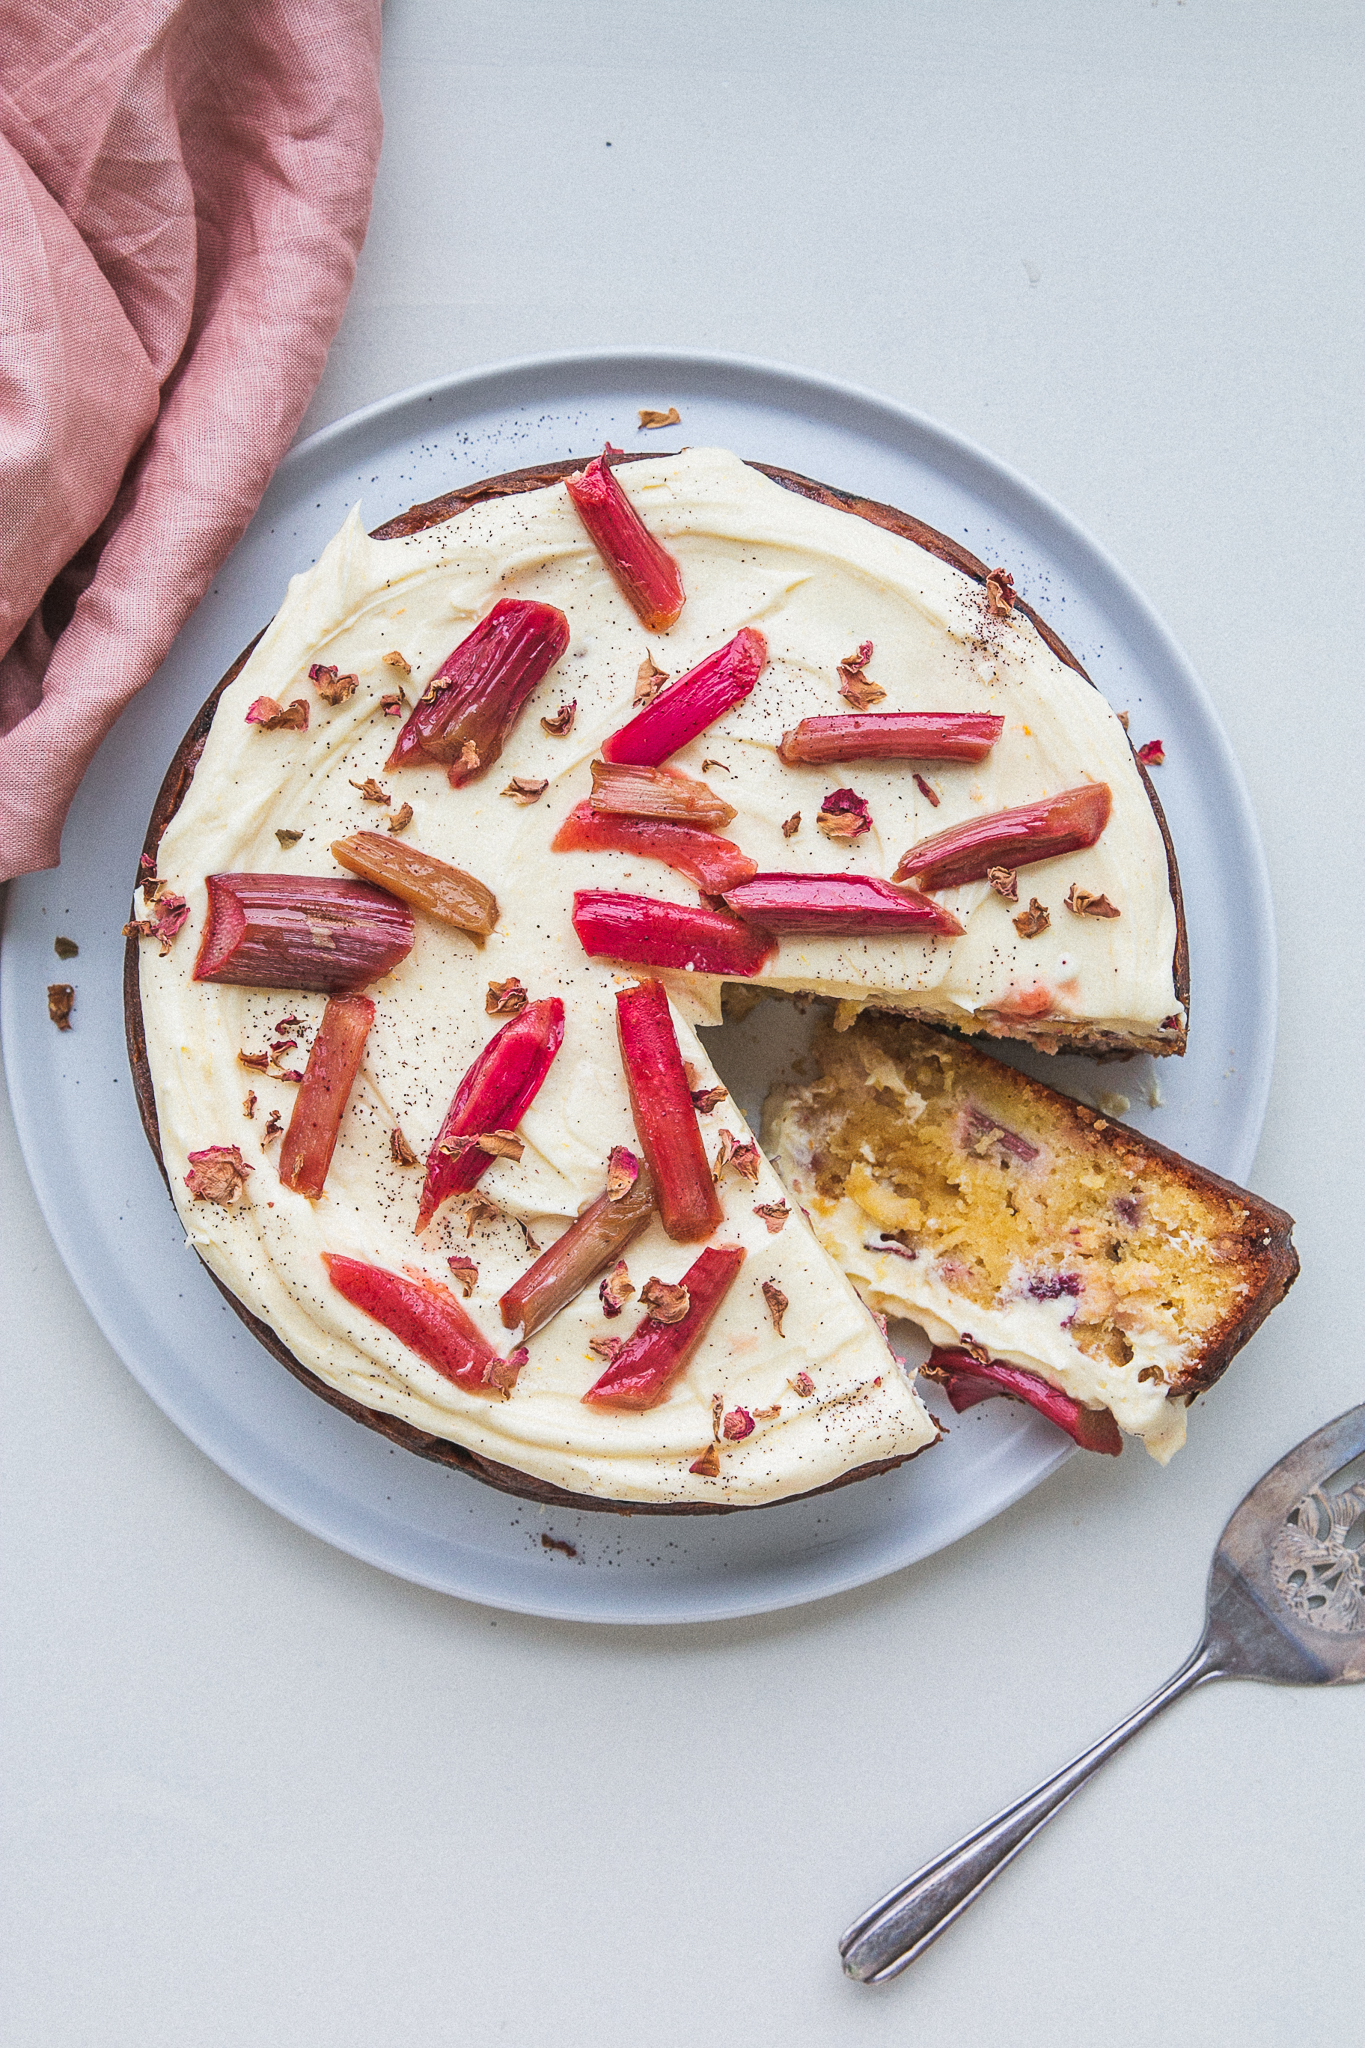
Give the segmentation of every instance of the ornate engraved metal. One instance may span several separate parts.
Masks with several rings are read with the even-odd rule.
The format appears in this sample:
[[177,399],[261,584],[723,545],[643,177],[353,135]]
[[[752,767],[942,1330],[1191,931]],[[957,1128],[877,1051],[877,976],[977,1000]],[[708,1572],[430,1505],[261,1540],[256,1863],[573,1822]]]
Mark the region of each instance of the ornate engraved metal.
[[1277,1592],[1296,1617],[1319,1629],[1339,1635],[1365,1631],[1365,1558],[1360,1547],[1361,1530],[1354,1525],[1365,1524],[1365,1487],[1365,1483],[1332,1494],[1320,1487],[1305,1494],[1291,1510],[1271,1552],[1271,1576]]

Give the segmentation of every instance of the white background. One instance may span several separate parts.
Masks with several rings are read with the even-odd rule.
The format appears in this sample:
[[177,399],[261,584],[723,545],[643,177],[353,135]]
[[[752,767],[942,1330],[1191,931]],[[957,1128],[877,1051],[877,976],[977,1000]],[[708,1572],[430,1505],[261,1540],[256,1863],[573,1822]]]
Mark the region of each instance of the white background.
[[1303,1279],[1192,1422],[1190,1445],[1164,1474],[1145,1458],[1075,1459],[1034,1496],[947,1554],[856,1594],[757,1622],[621,1633],[493,1615],[390,1580],[293,1530],[208,1465],[143,1397],[93,1326],[40,1222],[8,1123],[3,1152],[6,1901],[3,1924],[5,2035],[17,2048],[429,2044],[903,2043],[1278,2044],[1359,2035],[1365,1698],[1228,1685],[1194,1696],[1142,1737],[906,1979],[874,1992],[840,1978],[834,1939],[875,1894],[1088,1741],[1168,1674],[1196,1635],[1207,1559],[1226,1514],[1266,1464],[1360,1396],[1360,650],[1362,631],[1362,14],[1353,6],[1114,0],[1021,4],[460,5],[393,0],[386,10],[384,159],[358,283],[308,426],[419,380],[503,356],[611,343],[698,346],[782,359],[873,386],[982,442],[1060,499],[1134,574],[1201,670],[1250,780],[1277,891],[1283,984],[1278,1074],[1253,1184],[1297,1215]]

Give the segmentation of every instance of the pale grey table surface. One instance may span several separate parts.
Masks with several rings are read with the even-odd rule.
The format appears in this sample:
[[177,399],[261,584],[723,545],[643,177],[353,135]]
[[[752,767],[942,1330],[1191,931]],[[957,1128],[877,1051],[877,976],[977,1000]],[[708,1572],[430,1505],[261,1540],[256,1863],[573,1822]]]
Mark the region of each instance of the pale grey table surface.
[[1195,1697],[1143,1737],[907,1979],[878,1992],[842,1980],[834,1938],[873,1895],[1067,1757],[1165,1677],[1197,1633],[1207,1557],[1228,1509],[1277,1454],[1361,1395],[1360,787],[1362,252],[1360,7],[1161,0],[919,4],[466,5],[390,0],[384,66],[387,136],[368,247],[309,427],[411,383],[505,356],[611,343],[687,345],[786,360],[873,386],[973,437],[1039,482],[1110,547],[1163,613],[1213,693],[1252,787],[1278,896],[1283,983],[1279,1068],[1254,1185],[1295,1212],[1305,1272],[1292,1296],[1206,1402],[1175,1465],[1077,1458],[1033,1497],[942,1556],[856,1594],[757,1622],[619,1633],[498,1616],[393,1581],[293,1530],[208,1465],[142,1396],[94,1327],[41,1224],[7,1120],[3,1150],[5,1749],[4,2037],[17,2048],[426,2044],[957,2043],[1255,2044],[1360,2039],[1365,1696],[1226,1685]]

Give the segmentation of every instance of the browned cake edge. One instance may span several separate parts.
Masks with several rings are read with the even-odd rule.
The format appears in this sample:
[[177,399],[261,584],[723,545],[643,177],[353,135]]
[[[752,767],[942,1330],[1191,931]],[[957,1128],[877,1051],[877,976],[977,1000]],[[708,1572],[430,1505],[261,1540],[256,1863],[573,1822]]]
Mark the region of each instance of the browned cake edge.
[[1059,1092],[1048,1084],[1007,1065],[978,1046],[913,1019],[901,1020],[879,1015],[877,1028],[922,1030],[951,1040],[958,1062],[988,1070],[993,1083],[1003,1074],[1006,1086],[1071,1133],[1117,1155],[1123,1164],[1139,1173],[1147,1166],[1159,1166],[1169,1178],[1197,1193],[1217,1192],[1246,1211],[1229,1263],[1235,1263],[1247,1283],[1247,1295],[1205,1335],[1197,1358],[1173,1385],[1168,1398],[1190,1400],[1213,1385],[1299,1276],[1300,1260],[1292,1241],[1293,1219],[1287,1212],[1243,1187],[1191,1161],[1151,1137]]
[[[629,1514],[716,1514],[748,1511],[744,1504],[700,1502],[674,1504],[617,1502],[571,1492],[490,1460],[340,1393],[306,1368],[262,1319],[254,1315],[206,1265],[211,1279],[253,1335],[293,1375],[332,1406],[418,1455],[466,1472],[507,1493],[547,1504]],[[947,536],[895,508],[842,492],[789,471],[757,463],[751,465],[787,489],[859,516],[911,540],[984,585],[988,571],[981,562]],[[585,466],[586,457],[530,467],[465,486],[418,505],[371,531],[378,540],[412,536],[481,502],[551,485]],[[257,634],[216,685],[194,717],[162,781],[142,849],[154,862],[161,839],[190,786],[221,695],[240,673],[259,639]],[[130,934],[125,947],[124,978],[125,1028],[134,1087],[144,1131],[167,1186],[141,1009],[138,939]],[[1188,1015],[1188,946],[1177,865],[1168,827],[1149,777],[1139,761],[1138,765],[1162,834],[1177,917],[1176,991]],[[900,1457],[857,1467],[828,1485],[787,1499],[803,1500],[888,1471],[909,1460]],[[1080,663],[1029,605],[1016,600],[1058,658],[1090,681]],[[1115,1055],[1112,1045],[1093,1046],[1081,1040],[1052,1040],[1049,1048]],[[1152,1050],[1184,1052],[1184,1031],[1178,1041],[1164,1041]],[[620,456],[624,462],[652,459],[652,452]],[[1115,1056],[1128,1057],[1135,1048],[1124,1046]]]

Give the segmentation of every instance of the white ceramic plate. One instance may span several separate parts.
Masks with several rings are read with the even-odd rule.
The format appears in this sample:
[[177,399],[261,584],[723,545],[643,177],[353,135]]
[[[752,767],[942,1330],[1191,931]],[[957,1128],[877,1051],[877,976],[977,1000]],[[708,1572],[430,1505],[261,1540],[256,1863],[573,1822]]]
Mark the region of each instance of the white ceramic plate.
[[[278,1512],[350,1553],[424,1585],[499,1607],[572,1619],[631,1622],[711,1619],[775,1609],[863,1583],[929,1554],[992,1517],[1055,1469],[1072,1448],[1049,1424],[1013,1403],[991,1402],[954,1419],[948,1441],[898,1472],[814,1500],[719,1517],[633,1517],[539,1509],[393,1447],[311,1395],[254,1342],[189,1250],[140,1128],[124,1046],[120,940],[147,820],[164,770],[195,709],[359,499],[369,526],[414,502],[491,473],[600,449],[607,437],[628,449],[717,444],[910,510],[1008,569],[1142,738],[1161,736],[1168,754],[1158,779],[1183,871],[1192,961],[1192,1026],[1187,1057],[1159,1063],[1160,1109],[1147,1100],[1157,1063],[1041,1062],[1046,1077],[1091,1102],[1105,1089],[1132,1097],[1129,1121],[1234,1179],[1246,1178],[1262,1124],[1274,1049],[1275,943],[1263,854],[1238,766],[1200,684],[1157,618],[1113,562],[1061,510],[995,460],[915,413],[828,379],[748,361],[668,352],[601,353],[527,360],[459,376],[378,404],[312,437],[285,460],[252,524],[160,672],[111,733],[82,784],[65,831],[61,870],[24,879],[10,889],[0,1006],[14,1117],[39,1200],[60,1251],[99,1324],[142,1386],[204,1452]],[[717,1063],[750,1114],[802,1028],[791,1006],[766,1003],[743,1024],[710,1037]],[[46,1018],[46,984],[75,983],[74,1030],[59,1034]],[[676,404],[684,419],[676,435],[639,434],[637,407]],[[78,940],[78,960],[56,961],[54,935]],[[576,1546],[574,1557],[541,1544],[543,1534]]]

